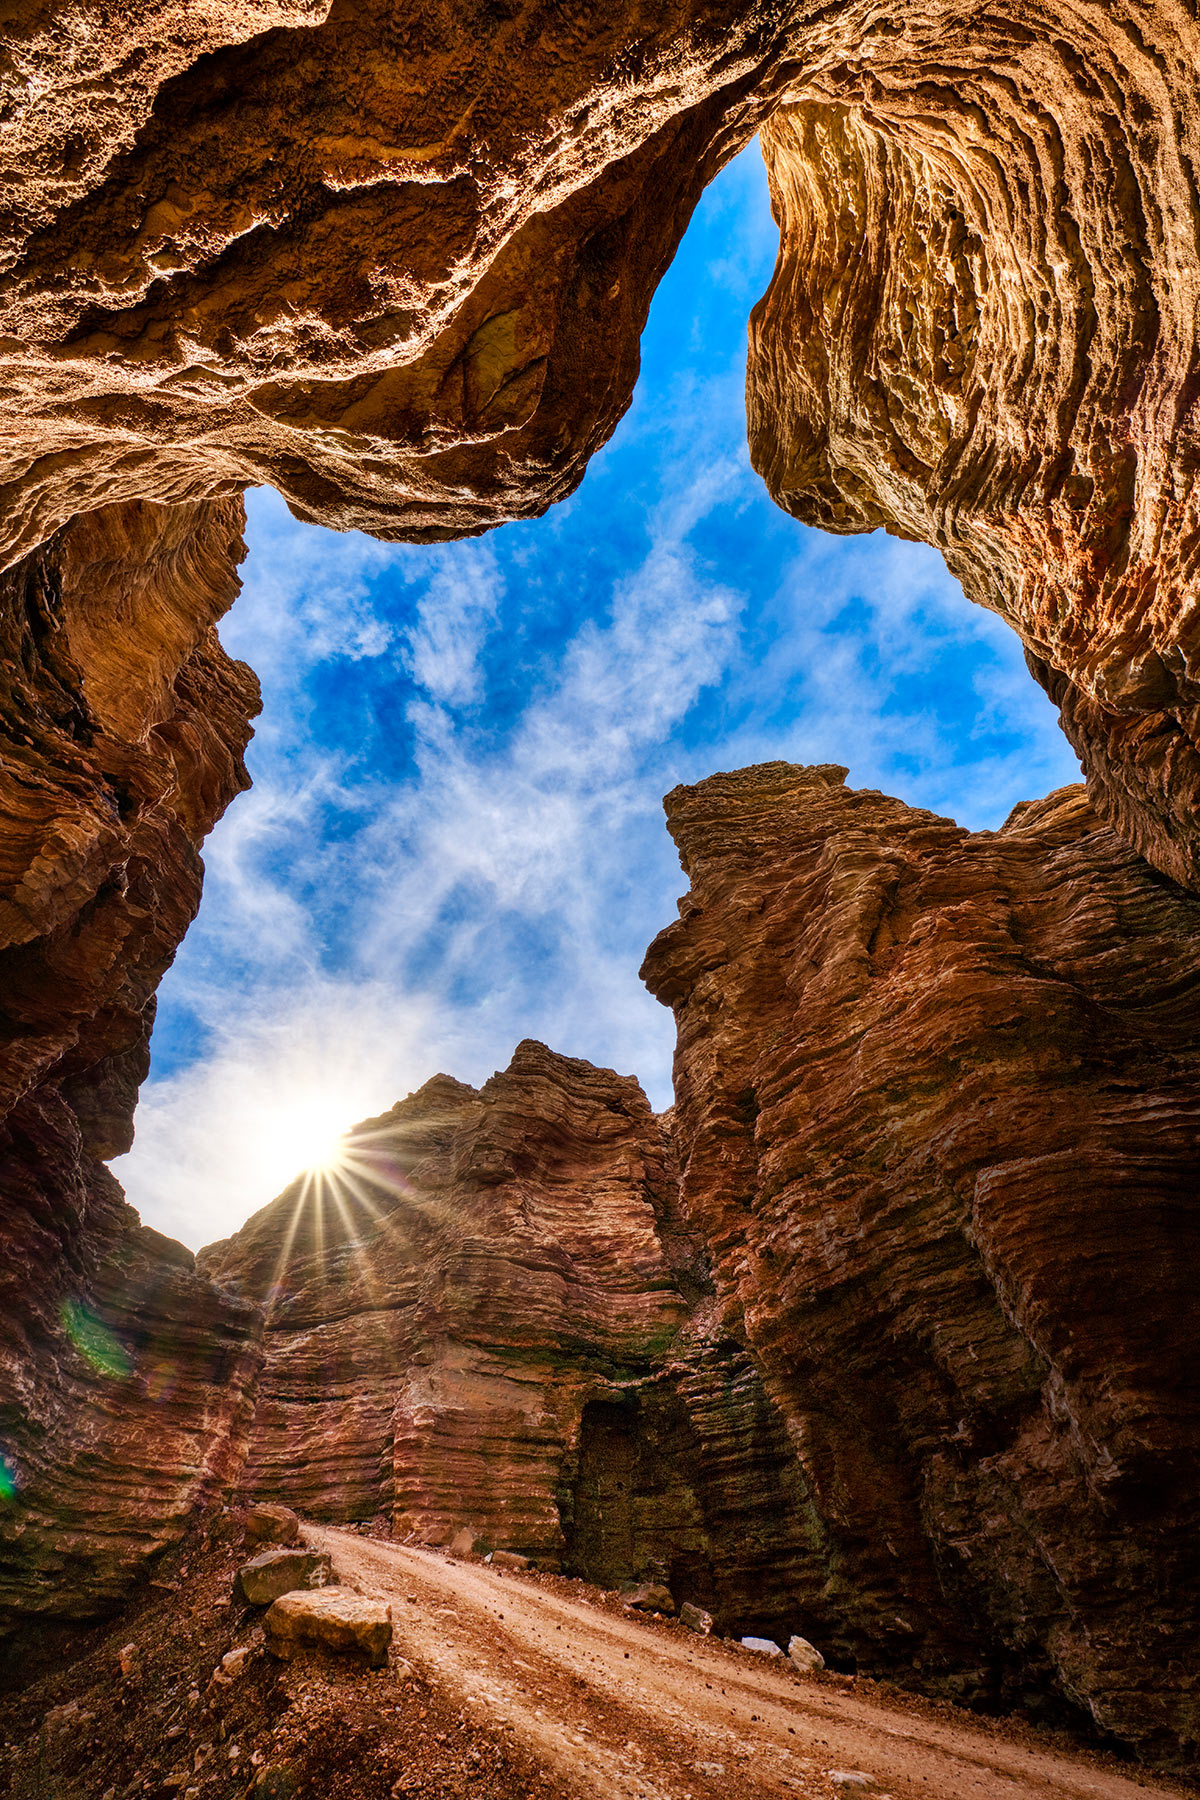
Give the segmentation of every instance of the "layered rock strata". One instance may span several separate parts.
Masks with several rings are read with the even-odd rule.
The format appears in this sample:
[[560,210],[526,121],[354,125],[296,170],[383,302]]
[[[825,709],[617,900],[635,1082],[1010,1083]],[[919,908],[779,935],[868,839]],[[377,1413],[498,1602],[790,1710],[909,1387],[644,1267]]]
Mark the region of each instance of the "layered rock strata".
[[200,1500],[230,1474],[252,1313],[194,1277],[189,1253],[142,1227],[102,1162],[130,1146],[137,1087],[146,1070],[155,989],[200,901],[199,841],[246,779],[241,758],[258,695],[251,672],[224,656],[212,626],[237,592],[241,503],[222,500],[169,509],[135,502],[75,524],[3,576],[0,671],[0,1332],[0,1623],[35,1612],[86,1614],[122,1591],[148,1554],[180,1534]]
[[[1196,429],[1200,26],[1183,0],[704,5],[403,7],[378,0],[248,0],[96,11],[81,0],[50,0],[6,28],[0,171],[6,193],[1,296],[0,1099],[7,1297],[0,1370],[12,1603],[90,1606],[234,1464],[258,1313],[213,1288],[132,1220],[99,1160],[126,1145],[156,983],[196,905],[201,836],[239,785],[253,680],[221,655],[210,626],[235,589],[238,488],[270,479],[302,516],[411,539],[456,535],[539,510],[572,488],[630,399],[645,308],[705,182],[760,124],[782,235],[779,268],[753,323],[749,387],[753,457],[782,506],[834,531],[884,527],[937,543],[973,598],[1010,620],[1082,757],[1095,807],[1174,882],[1197,885]],[[631,1308],[614,1336],[577,1295],[554,1314],[604,1375],[569,1430],[543,1440],[520,1529],[540,1551],[616,1567],[600,1467],[619,1461],[644,1489],[666,1443],[743,1520],[739,1457],[795,1488],[807,1551],[760,1536],[842,1652],[1002,1691],[1055,1684],[1143,1745],[1193,1742],[1184,1542],[1195,1422],[1179,1366],[1195,1300],[1187,1274],[1193,915],[1072,802],[1035,809],[986,841],[787,776],[674,805],[704,897],[649,965],[680,1010],[686,1228],[712,1249],[718,1294],[705,1312],[656,1224],[677,1307],[667,1372]],[[312,1484],[399,1508],[435,1532],[463,1470],[433,1411],[405,1451],[380,1386],[359,1386],[357,1451]],[[688,1552],[727,1572],[731,1552],[709,1517]],[[461,1380],[507,1392],[475,1343]],[[543,1475],[558,1454],[578,1462],[550,1506]],[[1087,1170],[1107,1204],[1083,1206]]]
[[806,1578],[799,1510],[780,1499],[800,1492],[781,1424],[739,1346],[708,1340],[703,1254],[678,1226],[668,1145],[637,1083],[528,1043],[479,1092],[442,1077],[349,1136],[341,1165],[323,1177],[300,1182],[230,1239],[201,1253],[200,1268],[238,1298],[266,1305],[265,1355],[243,1485],[257,1497],[287,1499],[308,1515],[337,1521],[377,1516],[426,1542],[448,1543],[464,1532],[482,1549],[511,1549],[612,1585],[657,1573],[731,1623],[795,1617]]
[[803,84],[764,127],[763,142],[781,240],[775,278],[752,318],[748,392],[752,455],[775,500],[804,521],[844,533],[883,527],[936,544],[971,598],[999,612],[1022,636],[1033,671],[1059,705],[1097,808],[1160,869],[1194,888],[1200,877],[1195,821],[1200,792],[1200,616],[1193,600],[1200,552],[1197,183],[1200,118],[1194,100],[1200,33],[1192,10],[1178,5],[1060,5],[1035,2],[1015,8],[922,7],[875,18],[847,63]]
[[13,198],[0,278],[0,326],[10,409],[0,448],[7,544],[28,549],[76,511],[126,497],[178,500],[268,480],[306,517],[404,538],[457,535],[540,509],[572,488],[630,400],[647,304],[706,182],[766,115],[788,22],[767,4],[652,7],[635,20],[579,4],[397,6],[393,0],[264,4],[205,9],[159,2],[150,19],[107,20],[106,43],[62,58],[63,0],[14,38],[9,127],[0,165]]
[[726,1335],[747,1345],[785,1424],[809,1496],[825,1578],[806,1636],[853,1651],[866,1668],[906,1665],[975,1699],[1059,1693],[1087,1708],[1100,1727],[1153,1753],[1179,1754],[1200,1739],[1194,1680],[1200,1403],[1191,1365],[1200,1312],[1197,1146],[1200,1141],[1200,909],[1100,826],[1078,788],[1018,808],[1001,832],[975,834],[877,794],[845,791],[844,771],[769,764],[672,792],[666,814],[692,888],[648,954],[644,976],[677,1017],[675,1140],[684,1220],[707,1246]]
[[648,301],[706,182],[760,125],[781,229],[780,266],[753,328],[749,392],[754,458],[782,506],[832,530],[892,529],[937,543],[973,598],[999,611],[1021,635],[1081,754],[1096,805],[1159,867],[1187,884],[1200,880],[1194,821],[1200,784],[1196,630],[1200,115],[1194,102],[1200,26],[1185,0],[934,0],[892,9],[875,0],[739,5],[720,0],[620,11],[555,4],[407,7],[392,0],[256,0],[199,9],[164,0],[98,28],[82,0],[56,0],[10,28],[0,175],[9,201],[0,262],[0,513],[5,557],[27,553],[78,512],[127,498],[198,499],[269,480],[304,517],[410,539],[456,535],[538,511],[570,490],[629,402]]

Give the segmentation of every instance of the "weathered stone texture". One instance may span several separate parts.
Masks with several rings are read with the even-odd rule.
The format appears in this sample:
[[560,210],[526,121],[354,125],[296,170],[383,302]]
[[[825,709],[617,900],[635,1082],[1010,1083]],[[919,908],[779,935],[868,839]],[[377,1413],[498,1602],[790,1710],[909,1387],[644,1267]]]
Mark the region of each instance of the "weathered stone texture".
[[271,1653],[281,1660],[289,1661],[307,1652],[322,1651],[362,1658],[372,1667],[384,1667],[393,1633],[391,1610],[385,1603],[334,1587],[307,1592],[290,1592],[275,1600],[265,1615],[266,1642]]
[[775,278],[753,317],[748,388],[752,455],[776,500],[806,522],[849,533],[881,525],[938,545],[971,598],[997,611],[1018,631],[1081,756],[1094,803],[1158,867],[1192,887],[1200,880],[1194,817],[1200,796],[1200,640],[1194,594],[1200,563],[1197,184],[1200,114],[1194,103],[1200,32],[1192,7],[1107,0],[1071,7],[1035,0],[1017,7],[920,4],[877,15],[841,66],[814,70],[762,133],[781,242]]
[[83,519],[3,576],[0,635],[0,1112],[52,1071],[87,1116],[89,1149],[108,1157],[129,1148],[137,1084],[144,1071],[154,991],[199,903],[202,870],[198,844],[230,799],[249,784],[241,758],[258,704],[257,684],[248,668],[225,657],[212,627],[239,590],[236,567],[242,553],[240,501],[166,508],[136,503]]
[[1081,757],[1095,808],[1166,877],[1200,884],[1200,644],[1196,641],[1200,24],[1184,0],[952,0],[646,4],[231,0],[115,7],[45,0],[7,27],[0,152],[0,1094],[5,1310],[0,1327],[0,1423],[21,1506],[5,1515],[4,1606],[89,1609],[238,1465],[261,1299],[271,1308],[249,1481],[332,1518],[384,1510],[435,1539],[460,1524],[580,1569],[657,1573],[725,1620],[800,1625],[833,1654],[993,1699],[1059,1690],[1147,1749],[1193,1744],[1195,1401],[1182,1362],[1195,1333],[1195,909],[1070,798],[1052,797],[983,837],[789,770],[724,777],[671,801],[694,895],[647,965],[680,1017],[681,1214],[667,1146],[635,1086],[529,1047],[479,1095],[443,1079],[359,1135],[347,1216],[290,1195],[205,1260],[229,1295],[135,1223],[98,1160],[126,1147],[158,981],[198,903],[201,837],[238,788],[255,687],[211,629],[236,590],[240,488],[269,480],[303,517],[413,540],[459,535],[537,512],[572,489],[630,400],[647,304],[707,180],[760,125],[782,237],[777,274],[751,325],[751,449],[773,495],[796,516],[841,532],[882,526],[938,544],[970,595],[1013,624]]
[[677,1228],[674,1184],[661,1129],[637,1083],[528,1043],[478,1092],[442,1077],[350,1136],[342,1171],[295,1186],[230,1239],[201,1253],[200,1268],[241,1298],[267,1302],[266,1356],[243,1483],[256,1496],[284,1496],[312,1516],[342,1520],[386,1514],[397,1530],[446,1545],[468,1526],[478,1549],[508,1548],[608,1583],[660,1573],[725,1618],[795,1617],[802,1546],[796,1512],[779,1503],[794,1480],[781,1424],[737,1345],[712,1346],[689,1305],[707,1285],[703,1255]]
[[[0,288],[11,414],[0,448],[8,544],[29,548],[75,511],[132,495],[177,501],[267,479],[306,517],[401,537],[456,535],[541,509],[573,487],[630,400],[648,301],[708,178],[752,133],[768,102],[761,89],[785,43],[783,23],[766,4],[653,7],[636,21],[583,4],[444,4],[404,12],[386,0],[287,9],[293,22],[246,39],[250,8],[234,9],[227,38],[202,55],[176,75],[159,52],[112,96],[112,129],[71,114],[63,96],[36,123],[43,147],[32,169],[15,134],[13,180],[23,199]],[[47,44],[44,79],[53,93],[62,61]],[[181,41],[200,46],[190,18]]]
[[5,1205],[0,1226],[0,1636],[34,1621],[91,1617],[123,1600],[153,1554],[178,1541],[236,1476],[250,1414],[245,1400],[257,1366],[257,1315],[196,1275],[190,1253],[139,1223],[112,1176],[85,1153],[75,1116],[49,1084],[18,1104],[0,1130]]
[[1156,1752],[1194,1743],[1200,1730],[1192,1681],[1200,1403],[1190,1365],[1200,1313],[1196,1148],[1200,1138],[1200,909],[1099,825],[1078,788],[1020,807],[1001,832],[975,834],[876,794],[845,791],[842,772],[769,764],[672,792],[666,810],[691,886],[679,919],[652,946],[643,973],[678,1019],[674,1128],[685,1220],[707,1243],[728,1334],[746,1339],[799,1458],[828,1580],[811,1616],[815,1642],[851,1648],[866,1667],[915,1666],[924,1682],[999,1701],[1058,1688],[1115,1734]]
[[180,1534],[198,1504],[231,1473],[253,1314],[195,1277],[189,1252],[142,1228],[101,1161],[129,1147],[137,1086],[146,1069],[155,988],[200,900],[199,840],[246,779],[241,759],[258,693],[251,673],[223,655],[212,626],[237,591],[241,503],[221,500],[171,509],[136,502],[79,522],[2,577],[0,681],[0,1193],[0,1457],[0,1619],[43,1611],[84,1615],[121,1592],[145,1556]]
[[780,266],[753,328],[749,389],[753,453],[777,500],[801,517],[843,532],[881,525],[937,543],[973,597],[1010,620],[1060,699],[1098,805],[1162,870],[1196,885],[1200,652],[1196,641],[1200,115],[1194,103],[1200,27],[1184,0],[1023,0],[751,4],[712,0],[616,10],[580,4],[445,4],[407,11],[388,0],[245,0],[225,6],[154,5],[100,16],[80,0],[55,0],[12,32],[0,172],[10,203],[0,266],[0,539],[9,557],[30,551],[76,513],[125,498],[200,499],[266,479],[305,517],[407,539],[457,535],[538,511],[573,487],[629,402],[646,306],[705,183],[760,125],[782,229]]
[[327,1586],[333,1578],[331,1557],[326,1553],[301,1548],[271,1548],[252,1558],[237,1571],[236,1587],[242,1599],[252,1606],[268,1606],[288,1592],[315,1590]]

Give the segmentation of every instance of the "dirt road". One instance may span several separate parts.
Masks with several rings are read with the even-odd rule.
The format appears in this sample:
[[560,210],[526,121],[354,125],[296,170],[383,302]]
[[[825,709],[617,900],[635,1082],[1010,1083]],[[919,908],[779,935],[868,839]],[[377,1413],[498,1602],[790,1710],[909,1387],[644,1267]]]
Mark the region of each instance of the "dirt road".
[[890,1794],[896,1800],[1019,1800],[1050,1795],[1070,1800],[1147,1800],[1148,1794],[1181,1795],[1184,1790],[1039,1741],[1030,1733],[991,1729],[961,1715],[890,1703],[793,1672],[790,1664],[610,1611],[525,1578],[328,1528],[308,1527],[305,1535],[332,1554],[340,1580],[392,1603],[397,1651],[483,1725],[512,1732],[538,1759],[592,1800],[759,1800],[795,1794],[841,1800]]

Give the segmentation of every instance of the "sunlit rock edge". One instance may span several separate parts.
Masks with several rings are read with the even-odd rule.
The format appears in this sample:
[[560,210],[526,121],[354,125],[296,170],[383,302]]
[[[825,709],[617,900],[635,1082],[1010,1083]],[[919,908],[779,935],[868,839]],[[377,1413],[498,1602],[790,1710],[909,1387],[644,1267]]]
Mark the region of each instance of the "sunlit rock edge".
[[[748,386],[752,454],[781,505],[832,530],[885,526],[938,544],[969,594],[1014,625],[1085,766],[1095,819],[1072,849],[1035,807],[1014,853],[952,903],[963,869],[945,862],[946,895],[898,871],[923,832],[893,802],[874,838],[835,810],[852,843],[831,886],[804,875],[812,916],[771,895],[795,848],[778,793],[780,845],[737,847],[747,821],[715,795],[674,815],[689,875],[718,883],[648,966],[681,1023],[676,1251],[662,1250],[697,1358],[733,1357],[761,1446],[780,1441],[802,1553],[768,1534],[759,1547],[845,1652],[1008,1698],[1010,1669],[1157,1755],[1193,1744],[1177,1548],[1195,1493],[1194,1428],[1177,1362],[1190,1333],[1192,1193],[1178,1186],[1190,1115],[1191,904],[1171,883],[1195,886],[1196,20],[1182,4],[978,7],[690,7],[649,15],[436,13],[248,1],[183,17],[169,0],[96,34],[66,0],[19,25],[6,144],[4,574],[0,885],[5,1300],[0,1423],[6,1438],[3,1603],[17,1622],[109,1604],[242,1468],[270,1334],[253,1304],[197,1274],[188,1255],[138,1225],[102,1164],[126,1144],[159,980],[198,902],[202,835],[241,786],[254,678],[222,654],[211,627],[236,592],[241,487],[268,479],[303,516],[407,539],[458,535],[538,511],[571,489],[629,401],[645,308],[705,183],[760,125],[782,237],[781,264],[753,322]],[[920,970],[924,929],[967,946],[961,991],[930,951],[930,991],[878,1016],[896,967]],[[838,1136],[880,1208],[844,1231],[830,1158]],[[606,1348],[619,1382],[680,1384],[653,1346]],[[944,1003],[950,1011],[937,1084],[909,1065]],[[804,1099],[805,1046],[820,1031],[830,1113]],[[892,1073],[836,1059],[851,1014]],[[833,935],[824,984],[795,950],[800,930]],[[843,1331],[895,1349],[896,1368],[846,1356]],[[833,1285],[818,1317],[791,1288],[799,1269]],[[768,1047],[736,1010],[746,992],[777,1021]],[[881,1447],[888,1483],[846,1453],[847,1433]],[[712,800],[727,847],[691,844]],[[782,908],[754,972],[752,921]],[[823,1353],[849,1370],[833,1396],[814,1368]],[[676,1266],[692,1242],[694,1295]]]

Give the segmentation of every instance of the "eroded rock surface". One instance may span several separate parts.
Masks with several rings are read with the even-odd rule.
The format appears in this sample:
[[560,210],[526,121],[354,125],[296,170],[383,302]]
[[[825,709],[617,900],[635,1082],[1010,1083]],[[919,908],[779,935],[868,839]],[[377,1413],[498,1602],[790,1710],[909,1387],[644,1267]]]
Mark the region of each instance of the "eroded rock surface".
[[976,834],[877,794],[845,791],[842,772],[769,764],[673,791],[666,812],[692,887],[643,969],[678,1021],[674,1125],[684,1219],[706,1242],[727,1333],[747,1343],[786,1422],[811,1501],[815,1552],[829,1576],[805,1634],[876,1669],[908,1662],[926,1681],[997,1699],[1058,1688],[1113,1733],[1150,1750],[1178,1753],[1200,1736],[1191,1672],[1198,1619],[1192,1560],[1197,1524],[1200,1401],[1190,1367],[1200,1312],[1196,1147],[1200,1139],[1200,904],[1152,871],[1096,820],[1079,788],[1019,807],[1001,832]]
[[212,626],[237,592],[241,502],[223,500],[169,509],[141,503],[106,510],[68,529],[2,577],[0,684],[0,1489],[0,1623],[38,1611],[84,1616],[122,1592],[147,1555],[181,1533],[198,1504],[235,1470],[242,1387],[252,1368],[252,1313],[195,1276],[189,1252],[141,1226],[102,1161],[128,1148],[138,1083],[146,1072],[155,989],[200,901],[199,841],[246,779],[241,758],[258,695],[251,672],[224,656]]
[[541,509],[571,489],[629,401],[648,301],[706,182],[763,118],[786,39],[786,20],[765,4],[652,7],[635,19],[584,4],[293,4],[280,3],[222,9],[159,4],[150,20],[106,20],[108,45],[64,62],[54,26],[21,42],[7,168],[15,205],[0,292],[11,413],[0,443],[8,543],[28,549],[74,512],[129,495],[173,501],[265,479],[309,518],[404,537],[456,535]]
[[242,1597],[249,1605],[267,1607],[285,1594],[298,1590],[314,1590],[323,1588],[333,1580],[332,1562],[328,1554],[299,1548],[270,1548],[252,1558],[238,1569],[235,1586]]
[[699,1600],[724,1618],[794,1618],[807,1581],[799,1498],[781,1425],[743,1351],[708,1339],[704,1257],[675,1220],[675,1184],[662,1131],[637,1083],[528,1043],[478,1092],[442,1076],[350,1137],[342,1173],[297,1185],[228,1240],[201,1253],[200,1267],[239,1298],[267,1303],[266,1356],[243,1484],[257,1496],[286,1495],[305,1515],[338,1521],[383,1515],[399,1532],[448,1546],[468,1527],[476,1550],[514,1551],[614,1586],[629,1578],[670,1577],[678,1598]]
[[287,1662],[308,1651],[318,1650],[362,1658],[372,1667],[384,1667],[393,1633],[391,1608],[382,1602],[337,1587],[290,1592],[275,1600],[265,1615],[266,1642],[272,1655]]
[[999,612],[1022,636],[1034,672],[1059,705],[1097,808],[1159,868],[1194,888],[1200,879],[1195,820],[1200,787],[1200,622],[1194,595],[1200,550],[1197,185],[1200,115],[1194,101],[1200,30],[1190,7],[1103,0],[1066,9],[1050,0],[1014,6],[919,5],[877,12],[846,61],[795,86],[762,135],[782,244],[774,281],[753,315],[748,390],[752,454],[775,499],[802,520],[844,533],[884,526],[937,545],[971,598]]
[[752,4],[691,0],[624,11],[557,2],[399,7],[390,0],[240,0],[197,8],[167,1],[99,21],[82,0],[54,0],[11,31],[0,173],[9,202],[0,269],[0,539],[9,557],[29,552],[76,513],[125,498],[198,499],[269,480],[304,517],[406,539],[457,535],[538,511],[570,490],[630,400],[645,309],[704,185],[760,125],[782,232],[780,266],[753,330],[749,389],[753,454],[775,497],[798,516],[843,532],[883,525],[937,543],[971,595],[1014,624],[1082,756],[1095,804],[1159,867],[1188,884],[1200,880],[1194,821],[1200,793],[1200,649],[1196,639],[1200,111],[1194,102],[1200,26],[1184,0],[1024,0]]
[[572,488],[630,400],[645,309],[705,182],[760,124],[781,228],[780,267],[753,324],[749,386],[753,456],[781,505],[835,531],[884,526],[937,543],[969,592],[1016,628],[1084,763],[1095,807],[1174,882],[1200,882],[1197,645],[1198,22],[1183,0],[758,4],[433,6],[282,0],[107,9],[49,0],[8,27],[0,169],[6,198],[0,300],[0,664],[0,1177],[4,1182],[0,1405],[5,1605],[25,1613],[106,1599],[239,1466],[261,1299],[272,1309],[250,1477],[335,1517],[381,1508],[436,1537],[504,1470],[468,1525],[607,1577],[667,1559],[675,1586],[733,1618],[753,1586],[838,1652],[994,1697],[1059,1690],[1144,1747],[1193,1744],[1194,1585],[1185,1568],[1197,1422],[1180,1358],[1194,1335],[1195,912],[1070,798],[1040,804],[986,838],[792,772],[729,778],[672,802],[693,885],[692,911],[651,953],[651,978],[680,1014],[682,1214],[662,1138],[633,1088],[528,1052],[478,1095],[444,1082],[378,1123],[399,1173],[365,1172],[376,1216],[278,1208],[207,1261],[233,1295],[134,1220],[100,1161],[126,1145],[157,984],[198,902],[201,837],[237,789],[255,685],[211,634],[236,587],[239,488],[269,479],[302,516],[413,540],[460,534],[538,511]]

